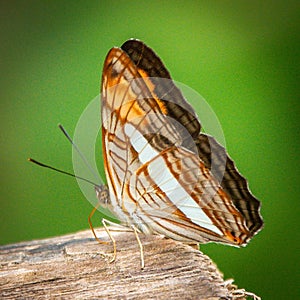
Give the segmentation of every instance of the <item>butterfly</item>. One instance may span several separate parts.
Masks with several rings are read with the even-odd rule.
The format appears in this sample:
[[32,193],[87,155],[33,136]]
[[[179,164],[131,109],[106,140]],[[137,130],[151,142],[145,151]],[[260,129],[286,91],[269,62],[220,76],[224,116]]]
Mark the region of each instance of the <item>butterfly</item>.
[[233,161],[222,146],[211,136],[201,132],[201,124],[195,111],[174,83],[166,67],[152,49],[145,45],[142,41],[132,39],[127,41],[120,47],[115,47],[110,50],[105,59],[102,76],[101,98],[102,142],[105,172],[110,197],[103,197],[102,189],[95,187],[100,202],[105,204],[122,223],[146,234],[161,234],[172,239],[192,244],[215,242],[236,246],[246,245],[253,236],[261,230],[263,222],[260,212],[260,203],[250,192],[247,181],[238,171]]

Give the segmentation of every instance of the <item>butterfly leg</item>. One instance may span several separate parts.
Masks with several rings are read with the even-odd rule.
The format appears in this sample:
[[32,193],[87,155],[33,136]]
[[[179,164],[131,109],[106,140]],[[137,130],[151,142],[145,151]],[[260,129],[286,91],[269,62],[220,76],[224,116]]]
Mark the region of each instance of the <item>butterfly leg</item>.
[[[101,244],[107,244],[110,242],[100,240],[97,236],[95,232],[94,227],[93,227],[91,219],[94,214],[97,210],[100,205],[100,203],[94,207],[88,218],[89,225],[91,229],[96,240]],[[107,220],[103,219],[102,218],[102,223],[104,227],[104,228],[107,233],[113,244],[114,251],[113,258],[109,261],[111,262],[115,261],[116,257],[116,244],[115,240],[110,233],[110,232],[107,226]]]
[[[131,230],[118,224],[116,224],[108,220],[104,219],[102,219],[102,223],[104,227],[104,228],[113,244],[113,258],[109,261],[111,262],[115,261],[116,257],[116,242],[112,235],[111,234],[108,225],[113,225],[117,227],[121,231],[131,231]],[[98,238],[93,227],[91,219],[94,214],[97,210],[100,205],[99,203],[98,205],[94,207],[88,218],[88,221],[91,229],[95,238],[99,243],[104,244],[108,244],[108,242],[107,241],[103,241]],[[134,232],[137,241],[140,249],[141,261],[141,269],[143,269],[145,265],[144,262],[144,255],[143,248],[142,244],[138,235],[138,230],[132,225],[131,227]],[[119,230],[111,229],[117,231]]]
[[97,210],[100,205],[99,203],[98,205],[94,207],[92,211],[88,217],[88,220],[90,228],[91,229],[94,236],[97,241],[101,244],[108,244],[108,242],[107,241],[103,241],[98,238],[95,232],[91,219],[92,218],[94,214]]
[[103,219],[102,218],[102,223],[107,233],[113,244],[113,257],[110,261],[110,263],[114,262],[116,258],[116,242],[112,235],[111,234],[107,226],[107,220]]
[[144,255],[143,246],[138,235],[138,232],[135,226],[133,225],[131,225],[131,227],[133,230],[137,241],[140,249],[141,263],[141,269],[144,269],[145,264],[144,261]]
[[109,225],[113,227],[109,229],[110,231],[121,232],[132,232],[132,229],[127,227],[127,226],[113,222],[106,219],[105,218],[106,225]]

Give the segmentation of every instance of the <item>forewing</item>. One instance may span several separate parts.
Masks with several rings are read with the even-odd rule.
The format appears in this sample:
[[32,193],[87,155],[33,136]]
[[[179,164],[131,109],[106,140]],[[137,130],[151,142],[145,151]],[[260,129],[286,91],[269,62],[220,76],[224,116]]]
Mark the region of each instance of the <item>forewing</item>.
[[[102,134],[105,169],[109,187],[112,194],[112,204],[118,211],[118,216],[122,219],[128,219],[136,200],[131,197],[127,193],[125,184],[127,179],[143,164],[151,159],[151,149],[157,153],[172,146],[179,146],[187,139],[176,126],[179,122],[168,116],[165,103],[158,98],[154,91],[154,87],[153,83],[149,78],[145,76],[145,72],[137,67],[130,57],[122,49],[114,48],[108,54],[104,66],[102,84]],[[134,136],[135,131],[141,134],[141,136],[147,139],[149,146],[144,149],[138,148],[142,155],[139,156],[132,144],[133,142],[137,148],[141,142],[138,138],[129,140],[128,136]]]
[[259,201],[250,194],[246,181],[239,173],[223,148],[213,139],[200,133],[201,126],[196,114],[171,80],[168,72],[161,61],[152,50],[139,41],[129,40],[120,48],[113,48],[109,53],[105,62],[102,81],[102,133],[105,167],[113,205],[119,218],[128,223],[134,222],[145,232],[159,232],[173,238],[188,241],[215,241],[238,245],[245,244],[262,226],[262,220],[259,213]]

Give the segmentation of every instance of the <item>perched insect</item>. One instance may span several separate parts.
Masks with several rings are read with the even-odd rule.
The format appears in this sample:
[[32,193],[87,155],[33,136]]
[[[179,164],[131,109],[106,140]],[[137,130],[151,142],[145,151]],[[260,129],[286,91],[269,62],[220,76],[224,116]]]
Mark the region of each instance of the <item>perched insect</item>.
[[[95,185],[99,204],[108,208],[122,223],[133,229],[141,249],[141,263],[144,268],[143,248],[138,236],[138,232],[149,234],[161,234],[172,239],[193,244],[215,242],[238,246],[246,245],[251,238],[263,228],[263,221],[260,215],[260,202],[251,194],[246,180],[237,170],[234,163],[225,150],[214,138],[201,132],[201,124],[194,110],[173,82],[169,73],[158,56],[142,42],[137,40],[128,40],[119,48],[112,48],[105,59],[102,77],[101,100],[102,130],[102,141],[105,171],[108,185]],[[38,162],[33,159],[28,159],[36,164],[91,182],[83,178]],[[112,261],[116,258],[116,243],[103,219],[103,224],[114,245],[114,255]],[[98,241],[91,222],[91,218],[97,208],[89,215],[89,222],[95,236]],[[61,129],[74,146],[73,141],[61,125]]]
[[112,48],[105,59],[102,77],[101,102],[102,126],[102,139],[105,171],[108,184],[109,197],[103,197],[103,188],[95,187],[101,203],[106,205],[121,222],[133,228],[136,234],[140,231],[147,234],[158,233],[181,242],[196,243],[217,242],[237,246],[245,245],[264,225],[260,214],[260,203],[249,191],[247,181],[238,171],[223,147],[213,137],[200,132],[201,125],[196,113],[172,81],[169,73],[160,59],[152,50],[139,40],[128,40],[119,48]]

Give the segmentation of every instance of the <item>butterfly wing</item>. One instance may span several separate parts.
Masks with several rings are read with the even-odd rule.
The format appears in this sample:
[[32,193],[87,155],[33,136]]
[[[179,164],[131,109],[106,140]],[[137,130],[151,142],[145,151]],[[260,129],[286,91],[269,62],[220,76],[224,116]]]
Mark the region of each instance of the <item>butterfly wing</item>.
[[205,134],[200,134],[196,140],[196,143],[200,159],[204,162],[205,166],[210,169],[213,175],[218,181],[223,189],[230,197],[234,205],[240,212],[242,214],[249,232],[249,238],[250,238],[263,228],[263,221],[260,212],[260,203],[258,199],[253,196],[249,189],[247,181],[238,171],[233,161],[226,152],[225,148],[218,143],[213,137]]
[[[239,245],[246,243],[263,225],[259,212],[259,203],[251,194],[244,179],[237,171],[232,161],[221,146],[200,133],[201,126],[195,112],[172,81],[168,72],[161,61],[152,50],[140,41],[128,40],[121,48],[112,48],[105,61],[102,82],[102,134],[105,166],[108,183],[111,194],[111,205],[118,217],[124,222],[137,225],[143,232],[158,232],[178,240],[203,242],[214,241]],[[219,158],[216,164],[213,155]],[[223,170],[224,176],[220,176]]]

